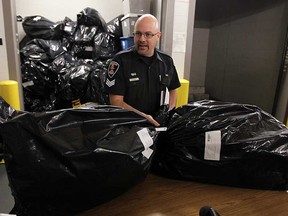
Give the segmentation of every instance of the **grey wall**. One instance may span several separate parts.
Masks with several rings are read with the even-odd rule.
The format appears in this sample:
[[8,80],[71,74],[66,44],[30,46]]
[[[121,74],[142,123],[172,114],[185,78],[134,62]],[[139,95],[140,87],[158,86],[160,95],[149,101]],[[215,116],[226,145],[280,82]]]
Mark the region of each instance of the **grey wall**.
[[[207,93],[209,93],[211,99],[243,103],[254,104],[266,111],[270,113],[272,112],[281,61],[281,57],[283,50],[284,39],[288,22],[287,15],[287,6],[288,2],[285,0],[271,1],[265,0],[261,1],[255,0],[250,1],[236,0],[219,0],[215,1],[203,0],[197,0],[196,5],[196,14],[195,27],[201,29],[208,29],[209,31],[199,32],[198,39],[204,33],[208,41],[206,69],[205,80],[195,84],[204,84]],[[203,76],[202,72],[198,70],[199,76]],[[193,46],[193,56],[198,55],[194,51]],[[194,68],[198,67],[196,62]],[[199,46],[198,51],[202,49]]]

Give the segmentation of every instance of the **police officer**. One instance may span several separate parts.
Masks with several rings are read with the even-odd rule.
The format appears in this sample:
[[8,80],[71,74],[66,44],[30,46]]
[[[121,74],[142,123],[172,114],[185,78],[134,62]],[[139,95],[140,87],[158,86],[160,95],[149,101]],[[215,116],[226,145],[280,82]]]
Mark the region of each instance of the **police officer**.
[[176,104],[177,93],[177,89],[180,85],[179,79],[172,58],[156,48],[158,42],[161,34],[158,24],[158,20],[151,14],[144,14],[136,22],[134,28],[134,47],[128,50],[119,52],[112,60],[108,68],[108,73],[106,81],[106,89],[109,94],[109,98],[111,105],[119,106],[134,111],[143,116],[156,126],[160,124],[153,118],[161,105],[168,104],[170,109],[174,108]]

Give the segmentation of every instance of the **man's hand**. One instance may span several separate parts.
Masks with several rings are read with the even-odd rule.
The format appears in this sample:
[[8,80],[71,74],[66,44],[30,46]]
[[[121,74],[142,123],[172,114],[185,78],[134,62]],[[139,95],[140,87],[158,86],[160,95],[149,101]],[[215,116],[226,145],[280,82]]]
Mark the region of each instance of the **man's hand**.
[[127,104],[128,103],[124,102],[124,97],[121,95],[114,95],[110,94],[109,97],[111,105],[117,106],[128,109],[137,113],[143,116],[144,117],[155,126],[160,126],[160,124],[150,115],[144,113]]
[[157,127],[161,125],[150,115],[145,114],[145,118],[155,126]]

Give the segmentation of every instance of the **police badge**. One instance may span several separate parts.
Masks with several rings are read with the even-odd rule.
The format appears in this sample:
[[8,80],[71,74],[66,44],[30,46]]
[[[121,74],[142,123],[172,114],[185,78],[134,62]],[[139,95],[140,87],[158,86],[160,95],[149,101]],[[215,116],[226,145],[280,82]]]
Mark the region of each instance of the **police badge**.
[[112,61],[109,65],[108,70],[108,74],[109,78],[111,78],[115,75],[119,68],[119,63],[115,61]]

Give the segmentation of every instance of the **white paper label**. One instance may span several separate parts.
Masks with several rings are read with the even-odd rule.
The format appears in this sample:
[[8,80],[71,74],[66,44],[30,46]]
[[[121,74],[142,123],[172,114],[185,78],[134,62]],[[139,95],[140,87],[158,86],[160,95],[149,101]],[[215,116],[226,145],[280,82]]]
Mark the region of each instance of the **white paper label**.
[[148,159],[149,159],[153,152],[153,150],[149,148],[147,149],[146,149],[141,153]]
[[22,85],[25,89],[27,87],[35,85],[34,84],[34,82],[32,81],[26,81],[28,82],[22,83]]
[[218,161],[220,160],[221,144],[221,131],[219,130],[217,131],[210,131],[205,133],[205,146],[204,159],[207,160],[213,160]]
[[91,46],[85,46],[85,51],[93,51],[93,47]]
[[153,140],[150,135],[147,128],[144,128],[139,131],[137,133],[141,141],[144,146],[145,150],[146,149],[153,145]]
[[72,27],[70,26],[65,26],[64,29],[66,31],[71,31],[72,29]]
[[167,127],[156,127],[155,130],[156,131],[158,132],[167,131]]
[[153,150],[149,148],[149,147],[153,145],[153,140],[149,133],[147,128],[144,128],[137,132],[137,133],[144,147],[144,151],[142,153],[145,157],[149,159],[153,152]]

